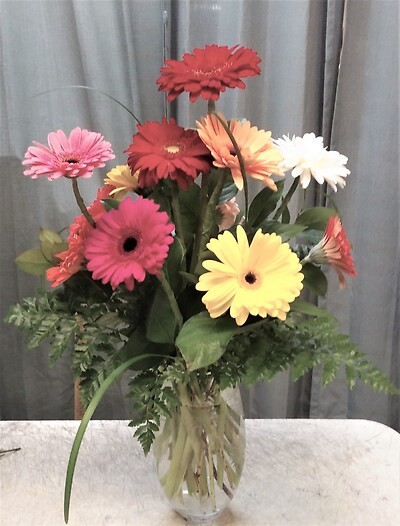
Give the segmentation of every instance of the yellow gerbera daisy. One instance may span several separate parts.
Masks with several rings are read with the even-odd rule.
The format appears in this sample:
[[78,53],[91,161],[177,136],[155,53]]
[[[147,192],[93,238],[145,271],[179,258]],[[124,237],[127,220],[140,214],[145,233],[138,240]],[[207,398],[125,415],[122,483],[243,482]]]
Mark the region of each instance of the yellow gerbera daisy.
[[110,195],[118,199],[122,199],[126,194],[126,193],[131,191],[135,192],[138,187],[138,180],[139,170],[132,174],[129,165],[118,165],[107,173],[108,178],[104,179],[104,184],[114,185],[115,189],[110,192]]
[[290,309],[289,303],[295,299],[303,288],[300,262],[296,254],[292,251],[287,243],[283,243],[281,238],[274,233],[270,234],[263,234],[261,229],[257,231],[250,245],[244,229],[239,225],[236,230],[237,240],[230,231],[226,231],[215,238],[211,239],[207,246],[220,260],[207,260],[203,262],[203,267],[209,271],[200,276],[196,289],[200,291],[207,291],[202,300],[212,318],[216,318],[222,315],[229,309],[231,317],[235,318],[237,325],[243,325],[246,321],[249,314],[263,317],[270,316],[285,320],[287,313]]

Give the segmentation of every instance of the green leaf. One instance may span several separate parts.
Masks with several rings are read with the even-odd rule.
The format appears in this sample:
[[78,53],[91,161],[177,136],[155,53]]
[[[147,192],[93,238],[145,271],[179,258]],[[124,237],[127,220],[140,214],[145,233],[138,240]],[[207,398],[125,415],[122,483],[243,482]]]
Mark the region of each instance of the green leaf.
[[148,354],[132,358],[126,361],[122,364],[109,375],[100,386],[88,406],[84,414],[75,437],[72,447],[68,463],[65,485],[64,498],[64,517],[65,523],[68,523],[71,494],[73,480],[76,463],[80,448],[86,429],[99,403],[108,389],[128,368],[144,358],[148,358],[152,355]]
[[324,207],[315,207],[310,209],[306,210],[298,216],[295,222],[297,224],[305,225],[309,229],[321,230],[324,231],[330,216],[338,214],[333,209]]
[[181,290],[182,286],[182,278],[181,271],[183,263],[185,256],[185,250],[183,245],[179,238],[175,237],[174,242],[169,248],[168,257],[166,261],[165,268],[165,274],[168,281],[174,293],[177,294]]
[[47,260],[53,264],[57,264],[57,259],[55,255],[66,250],[68,248],[68,244],[64,240],[59,234],[53,231],[41,228],[39,235],[40,244],[40,248],[44,256]]
[[325,310],[302,299],[296,298],[290,305],[291,311],[300,313],[315,317],[322,318],[333,318],[332,315]]
[[150,311],[146,321],[146,336],[150,341],[158,343],[173,343],[175,338],[177,323],[168,298],[160,284],[156,291]]
[[268,215],[274,211],[283,191],[284,185],[282,181],[277,182],[278,191],[274,191],[267,187],[260,191],[253,200],[249,208],[249,212],[248,223],[249,227],[256,227],[262,223],[268,216]]
[[317,295],[321,296],[325,296],[327,289],[328,284],[327,279],[324,273],[321,268],[314,265],[310,263],[308,263],[303,266],[301,273],[302,272],[304,276],[304,285],[313,292]]
[[[222,204],[232,199],[237,195],[238,191],[238,189],[236,185],[233,181],[231,177],[229,177],[225,183],[223,187],[219,196],[218,203],[218,204]],[[221,177],[221,174],[219,174],[219,177]]]
[[183,225],[185,232],[193,234],[195,233],[197,228],[198,222],[199,201],[200,193],[200,189],[197,184],[193,184],[187,191],[179,191],[179,202]]
[[20,269],[25,272],[36,275],[42,275],[46,270],[53,265],[46,259],[40,248],[34,248],[26,251],[19,255],[15,260],[15,262]]
[[131,334],[123,349],[127,358],[137,357],[143,354],[152,354],[153,356],[149,358],[140,360],[141,361],[136,363],[131,368],[135,370],[146,370],[157,366],[166,355],[172,355],[175,350],[175,345],[171,344],[158,343],[150,342],[138,328],[134,333]]
[[120,201],[116,199],[110,198],[106,198],[108,199],[102,199],[101,201],[104,205],[104,210],[105,208],[106,212],[111,211],[109,210],[114,209],[118,210],[120,203]]
[[211,319],[208,312],[202,312],[189,319],[183,326],[176,339],[176,344],[187,362],[190,372],[214,363],[220,358],[225,351],[228,343],[233,336],[238,333],[238,327],[232,319],[228,318]]
[[298,225],[286,224],[275,221],[265,221],[260,225],[262,229],[263,233],[272,233],[274,232],[278,235],[285,241],[290,239],[300,233],[306,229],[306,227],[302,225]]
[[41,228],[39,234],[39,239],[41,243],[44,242],[49,242],[53,244],[63,243],[64,239],[56,232],[46,229]]

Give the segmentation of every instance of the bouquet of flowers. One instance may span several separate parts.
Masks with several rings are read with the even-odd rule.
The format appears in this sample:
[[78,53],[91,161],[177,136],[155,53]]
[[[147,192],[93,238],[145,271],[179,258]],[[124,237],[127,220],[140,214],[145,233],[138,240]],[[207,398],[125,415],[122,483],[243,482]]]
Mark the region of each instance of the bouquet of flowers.
[[[22,270],[46,276],[51,288],[42,286],[36,298],[28,298],[11,308],[6,320],[26,330],[29,349],[49,338],[49,358],[52,365],[71,344],[73,373],[79,382],[82,403],[87,409],[72,452],[67,480],[66,520],[74,466],[83,431],[107,387],[128,370],[135,415],[132,421],[136,435],[147,454],[165,416],[169,421],[170,433],[165,430],[157,452],[172,455],[171,469],[163,474],[162,482],[169,497],[181,496],[183,483],[194,493],[213,494],[216,485],[229,495],[240,474],[221,452],[221,444],[233,448],[238,416],[220,401],[223,389],[267,379],[290,367],[295,380],[317,365],[321,367],[324,385],[334,378],[340,366],[344,364],[350,388],[359,379],[377,389],[397,392],[388,379],[340,332],[334,319],[324,310],[299,295],[308,288],[308,299],[326,295],[327,283],[324,268],[331,266],[337,272],[340,288],[346,285],[345,275],[356,276],[350,243],[335,206],[304,208],[306,190],[312,180],[333,190],[344,188],[349,172],[346,157],[323,146],[323,139],[312,133],[277,139],[243,119],[232,118],[217,111],[216,103],[227,88],[246,88],[242,79],[260,74],[260,59],[254,49],[209,45],[184,55],[181,61],[167,60],[156,82],[171,102],[186,91],[191,102],[208,101],[207,114],[191,129],[183,129],[173,118],[136,124],[131,144],[126,146],[127,164],[111,168],[92,205],[85,205],[77,184],[114,157],[111,146],[100,134],[76,128],[67,136],[61,129],[48,135],[48,146],[35,142],[25,154],[26,177],[69,180],[81,213],[72,221],[66,241],[60,234],[43,228],[39,233],[40,246],[22,253],[16,260]],[[221,407],[214,435],[204,414],[197,423],[189,404],[200,407],[217,400]],[[250,201],[249,180],[259,181],[261,190]],[[303,193],[303,204],[289,204],[297,188]],[[170,452],[172,443],[179,444],[176,454]],[[204,440],[205,430],[211,438]]]

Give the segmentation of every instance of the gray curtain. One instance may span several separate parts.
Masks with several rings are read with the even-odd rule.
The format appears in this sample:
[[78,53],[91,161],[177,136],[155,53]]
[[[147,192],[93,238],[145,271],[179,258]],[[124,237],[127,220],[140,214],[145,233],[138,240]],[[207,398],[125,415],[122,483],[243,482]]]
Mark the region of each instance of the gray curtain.
[[[274,137],[311,131],[324,135],[325,143],[349,157],[350,174],[346,188],[335,197],[351,239],[359,275],[346,289],[337,291],[337,279],[333,274],[325,304],[360,348],[399,385],[399,271],[400,241],[398,147],[398,4],[396,0],[92,0],[26,1],[0,0],[1,105],[1,179],[3,184],[1,214],[1,305],[3,317],[9,304],[35,292],[35,280],[16,270],[13,261],[16,255],[34,244],[40,226],[58,229],[68,224],[76,209],[66,181],[31,180],[22,176],[21,160],[32,139],[44,142],[49,131],[79,126],[101,132],[115,147],[118,163],[126,163],[122,152],[129,143],[135,125],[129,114],[102,94],[76,89],[57,89],[70,85],[87,85],[108,93],[135,111],[140,120],[159,119],[165,110],[188,127],[207,110],[204,102],[191,105],[185,95],[167,107],[154,82],[165,57],[180,58],[184,52],[212,43],[253,47],[262,56],[262,75],[247,80],[248,89],[225,92],[217,106],[228,116],[246,116],[255,125],[272,131]],[[378,394],[360,384],[349,393],[342,374],[327,390],[322,388],[318,369],[293,385],[287,372],[270,383],[261,382],[243,394],[247,417],[369,418],[399,428],[399,398]],[[45,350],[26,350],[22,335],[14,328],[2,324],[1,369],[1,417],[5,419],[72,418],[72,383],[68,355],[49,372]],[[130,407],[123,397],[127,385],[116,386],[96,415],[105,418],[128,418]],[[89,180],[80,186],[89,200],[94,196],[94,185]],[[98,184],[106,172],[100,171],[96,176]],[[315,187],[314,202],[322,199]]]

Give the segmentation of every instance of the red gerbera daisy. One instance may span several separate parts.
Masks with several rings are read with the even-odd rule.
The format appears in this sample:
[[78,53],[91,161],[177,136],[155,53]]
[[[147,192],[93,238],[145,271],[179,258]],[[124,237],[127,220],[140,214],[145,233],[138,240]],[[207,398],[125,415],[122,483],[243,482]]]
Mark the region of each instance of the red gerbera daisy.
[[[74,222],[69,229],[69,235],[67,240],[68,244],[68,249],[56,255],[60,262],[58,266],[50,268],[46,271],[46,276],[52,287],[56,287],[66,281],[73,275],[84,268],[84,257],[83,253],[87,234],[93,228],[84,216],[82,215],[75,218]],[[115,188],[110,185],[106,185],[99,189],[95,201],[87,208],[95,222],[106,212],[100,200],[109,198],[111,193]]]
[[103,167],[106,161],[114,158],[110,143],[106,141],[100,133],[93,132],[76,128],[70,132],[69,139],[62,130],[48,134],[48,141],[49,147],[35,141],[33,142],[34,146],[29,147],[25,155],[25,159],[21,164],[30,166],[30,169],[24,170],[24,175],[30,176],[34,179],[48,174],[48,180],[54,180],[63,177],[75,178],[76,177],[82,177],[86,178],[92,175],[94,168]]
[[189,92],[190,101],[195,102],[200,96],[205,100],[218,100],[221,92],[225,91],[227,87],[245,89],[245,85],[241,78],[248,77],[260,74],[258,64],[261,60],[255,51],[250,48],[245,48],[238,45],[228,48],[228,46],[206,45],[204,49],[195,48],[192,54],[184,54],[182,61],[166,60],[165,65],[161,69],[161,75],[156,82],[159,86],[160,91],[168,92],[168,100],[172,101],[183,91]]
[[332,216],[329,219],[322,240],[315,246],[311,250],[304,262],[309,261],[321,264],[330,264],[338,274],[340,288],[344,287],[346,284],[344,273],[354,278],[357,274],[353,258],[351,252],[351,246],[346,233],[343,227],[339,216]]
[[151,200],[140,197],[134,202],[131,197],[127,197],[121,203],[118,210],[114,209],[103,215],[96,223],[96,228],[91,230],[88,234],[84,254],[88,261],[87,267],[92,273],[93,279],[101,279],[103,283],[110,283],[113,289],[124,282],[128,290],[133,290],[135,281],[143,282],[147,273],[157,275],[161,269],[168,254],[169,246],[173,241],[173,237],[170,235],[174,228],[173,224],[169,223],[168,213],[158,211],[160,206]]
[[129,154],[128,163],[133,174],[139,169],[138,183],[140,187],[152,187],[160,180],[169,177],[177,182],[183,190],[187,190],[189,186],[200,173],[208,173],[210,169],[210,152],[200,139],[196,130],[186,130],[182,127],[178,126],[172,117],[169,123],[164,116],[161,122],[149,121],[142,125],[138,125],[138,133],[133,136],[133,142],[125,152]]

